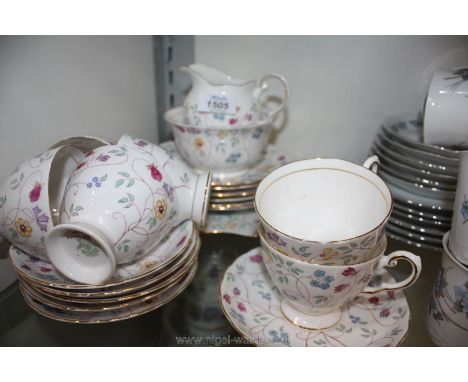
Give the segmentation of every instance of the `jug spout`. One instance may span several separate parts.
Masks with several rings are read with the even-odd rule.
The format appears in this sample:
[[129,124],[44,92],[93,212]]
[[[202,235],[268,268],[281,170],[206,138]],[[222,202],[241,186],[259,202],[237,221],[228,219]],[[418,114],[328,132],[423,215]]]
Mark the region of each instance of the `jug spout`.
[[235,78],[218,70],[202,64],[195,63],[188,66],[181,67],[180,69],[181,71],[190,75],[194,83],[198,80],[200,80],[211,86],[222,86],[229,85],[242,86],[248,84],[246,83],[255,82],[254,80],[247,80],[239,78]]

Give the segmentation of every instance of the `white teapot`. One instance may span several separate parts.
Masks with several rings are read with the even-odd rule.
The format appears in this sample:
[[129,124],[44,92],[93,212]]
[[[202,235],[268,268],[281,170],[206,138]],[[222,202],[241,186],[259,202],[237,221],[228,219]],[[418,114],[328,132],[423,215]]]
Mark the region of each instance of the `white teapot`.
[[187,67],[182,67],[181,71],[188,73],[191,77],[193,85],[184,102],[184,106],[187,122],[198,127],[213,127],[245,126],[255,123],[262,115],[260,97],[268,88],[268,81],[273,78],[280,81],[284,89],[284,94],[280,105],[274,109],[266,112],[268,118],[275,117],[277,113],[283,109],[288,100],[289,94],[289,87],[287,82],[280,74],[269,74],[263,77],[259,83],[255,80],[247,80],[230,76],[210,67],[200,64],[193,64]]

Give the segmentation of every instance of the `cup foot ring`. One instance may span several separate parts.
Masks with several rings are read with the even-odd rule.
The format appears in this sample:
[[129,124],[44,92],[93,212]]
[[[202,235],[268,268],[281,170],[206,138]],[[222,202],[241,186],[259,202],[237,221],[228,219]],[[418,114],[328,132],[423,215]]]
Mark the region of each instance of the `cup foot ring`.
[[280,304],[281,310],[286,319],[295,325],[304,329],[313,330],[320,330],[329,328],[337,324],[341,317],[342,312],[340,308],[332,311],[326,314],[320,315],[308,315],[296,309],[287,301],[283,299]]

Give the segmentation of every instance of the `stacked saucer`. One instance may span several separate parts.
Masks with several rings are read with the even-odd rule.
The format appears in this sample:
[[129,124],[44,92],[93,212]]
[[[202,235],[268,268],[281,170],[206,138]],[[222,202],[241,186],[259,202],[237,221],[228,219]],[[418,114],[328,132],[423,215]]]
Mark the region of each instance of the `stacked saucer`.
[[[256,189],[261,180],[272,171],[288,162],[287,155],[273,145],[269,144],[266,148],[264,154],[260,160],[255,166],[234,172],[213,171],[212,175],[211,190],[209,210],[212,213],[239,212],[253,210],[253,202]],[[176,157],[182,159],[176,148],[174,141],[169,141],[160,145]]]
[[188,220],[173,229],[157,247],[144,256],[132,262],[119,265],[111,278],[101,285],[79,284],[67,278],[55,269],[52,263],[27,254],[15,246],[11,246],[9,253],[10,260],[20,279],[21,290],[28,305],[42,315],[60,321],[76,323],[105,323],[128,319],[147,313],[164,305],[181,293],[189,284],[196,273],[200,239],[196,225]]
[[414,116],[409,117],[393,117],[386,119],[379,131],[372,145],[371,152],[379,157],[381,164],[379,168],[379,174],[385,181],[393,194],[394,204],[392,215],[386,227],[388,235],[393,238],[423,248],[438,250],[442,249],[442,239],[445,232],[449,230],[455,195],[459,162],[457,151],[446,148],[423,143],[423,132],[422,123]]

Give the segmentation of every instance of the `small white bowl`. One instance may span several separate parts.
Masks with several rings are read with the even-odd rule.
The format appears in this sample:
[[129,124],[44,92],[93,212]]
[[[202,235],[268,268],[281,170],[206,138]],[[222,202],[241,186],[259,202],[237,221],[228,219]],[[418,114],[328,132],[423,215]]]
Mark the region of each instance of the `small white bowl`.
[[182,107],[178,107],[165,112],[164,119],[171,125],[177,149],[183,158],[193,167],[199,170],[207,170],[227,172],[232,172],[251,167],[257,163],[264,154],[273,125],[271,119],[265,119],[248,126],[236,127],[204,127],[191,125],[186,122],[185,113]]

